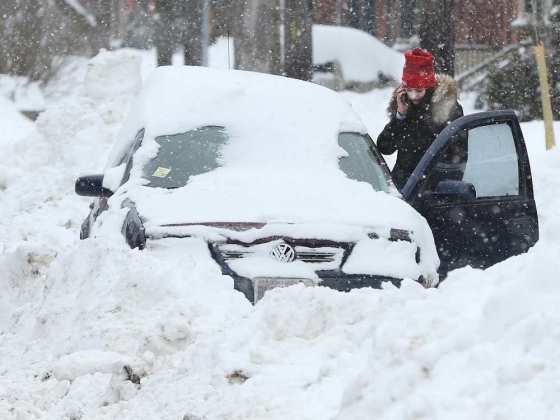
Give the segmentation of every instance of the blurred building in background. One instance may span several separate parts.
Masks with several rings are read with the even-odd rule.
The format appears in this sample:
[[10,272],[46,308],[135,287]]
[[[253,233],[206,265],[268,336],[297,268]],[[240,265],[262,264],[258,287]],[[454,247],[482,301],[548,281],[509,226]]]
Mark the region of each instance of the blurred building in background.
[[[401,52],[421,45],[436,55],[436,69],[454,75],[463,89],[483,91],[482,84],[492,69],[516,60],[524,61],[528,75],[533,57],[521,57],[521,52],[531,48],[519,48],[533,43],[536,25],[540,36],[545,42],[548,60],[554,75],[560,63],[560,0],[126,0],[1,0],[0,5],[0,73],[45,82],[57,72],[66,58],[77,56],[92,57],[101,50],[125,47],[148,49],[158,46],[162,64],[170,62],[172,53],[183,52],[185,63],[200,65],[208,60],[211,43],[221,38],[221,45],[227,45],[228,67],[292,76],[293,62],[304,68],[307,80],[313,72],[320,73],[323,79],[334,79],[333,85],[346,88],[356,80],[367,85],[392,83],[396,75],[386,71],[365,81],[352,75],[351,71],[343,71],[349,61],[364,66],[366,53],[360,54],[356,39],[349,40],[338,35],[330,38],[327,32],[322,31],[322,41],[311,24],[338,26],[324,29],[347,34],[349,38],[361,35],[364,45],[390,46],[383,54],[367,53],[368,57],[374,56],[374,64],[387,59],[391,53],[402,58]],[[346,29],[355,28],[361,32]]]
[[[535,16],[544,22],[554,6],[560,6],[560,0],[536,0],[536,15],[533,9],[533,0],[495,0],[491,1],[469,0],[454,0],[455,40],[455,73],[460,74],[493,56],[496,52],[515,44],[532,34]],[[423,0],[315,0],[315,22],[321,24],[334,24],[354,27],[366,31],[396,49],[402,51],[418,45],[419,11]]]

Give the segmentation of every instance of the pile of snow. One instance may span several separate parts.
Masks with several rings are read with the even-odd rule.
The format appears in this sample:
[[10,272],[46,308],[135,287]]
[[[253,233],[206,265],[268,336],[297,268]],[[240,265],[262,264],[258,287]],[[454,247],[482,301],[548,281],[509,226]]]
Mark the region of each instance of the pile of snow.
[[28,110],[33,111],[45,109],[45,99],[40,86],[40,82],[29,82],[27,78],[23,77],[17,77],[5,75],[0,75],[0,98],[2,97],[8,99],[20,110]]
[[[270,291],[255,308],[233,289],[232,280],[201,260],[181,258],[171,262],[100,238],[77,242],[78,222],[87,212],[87,201],[72,195],[72,182],[77,173],[99,168],[123,113],[129,108],[136,82],[110,100],[115,108],[111,110],[107,102],[82,95],[72,101],[45,113],[37,125],[37,132],[0,151],[3,171],[8,170],[7,187],[1,191],[0,244],[0,418],[13,419],[219,419],[352,419],[455,418],[560,419],[559,379],[560,342],[559,221],[560,189],[554,179],[560,162],[559,149],[545,152],[542,122],[522,125],[530,153],[541,227],[541,241],[530,251],[484,271],[467,268],[453,272],[439,289],[426,290],[414,282],[405,281],[401,289],[357,290],[345,294],[322,288],[292,287]],[[387,89],[385,99],[374,95],[352,96],[352,100],[361,110],[373,138],[386,121],[383,108],[390,94]],[[128,55],[104,54],[93,62],[111,69],[116,61],[133,66]],[[81,92],[96,92],[104,85],[123,82],[106,76]]]
[[[75,88],[79,92],[73,97],[59,102],[40,115],[31,134],[29,126],[16,132],[10,141],[0,149],[0,218],[3,222],[0,226],[0,250],[3,243],[12,246],[21,241],[35,242],[42,245],[52,246],[75,243],[75,230],[82,222],[87,201],[76,197],[72,193],[76,178],[84,172],[99,172],[106,161],[106,150],[111,143],[141,85],[139,57],[127,54],[103,52],[90,62],[83,85]],[[23,118],[13,110],[5,114],[14,125]]]
[[[0,97],[0,148],[3,149],[11,146],[15,143],[25,138],[33,129],[33,123],[16,110],[13,104],[5,98]],[[0,190],[2,184],[1,180],[2,176],[0,174]]]
[[345,82],[371,82],[379,80],[380,74],[400,80],[404,63],[404,55],[391,48],[378,39],[366,32],[354,28],[335,26],[313,25],[313,64],[323,64],[336,61],[340,63]]
[[[82,56],[68,56],[56,62],[56,77],[50,78],[44,82],[31,82],[25,77],[18,77],[0,74],[0,98],[3,97],[13,102],[18,110],[27,111],[42,111],[70,98],[76,98],[82,94],[78,86],[82,86],[87,73],[89,60]],[[209,66],[213,68],[229,69],[234,67],[234,40],[220,37],[209,47]],[[117,54],[125,54],[129,56],[137,56],[141,63],[141,79],[145,81],[156,66],[157,60],[157,53],[155,48],[147,50],[140,50],[129,48],[118,49]],[[173,54],[172,61],[173,65],[183,65],[184,55],[181,51],[177,51]],[[118,90],[121,89],[119,85],[107,84]],[[135,73],[132,77],[138,77]]]

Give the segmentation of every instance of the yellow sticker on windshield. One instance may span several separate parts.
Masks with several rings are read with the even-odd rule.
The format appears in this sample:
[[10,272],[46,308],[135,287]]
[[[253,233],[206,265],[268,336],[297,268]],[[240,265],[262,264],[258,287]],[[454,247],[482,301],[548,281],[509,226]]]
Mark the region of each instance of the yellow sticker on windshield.
[[152,177],[165,178],[171,171],[171,169],[161,167],[157,167],[159,168],[153,173]]

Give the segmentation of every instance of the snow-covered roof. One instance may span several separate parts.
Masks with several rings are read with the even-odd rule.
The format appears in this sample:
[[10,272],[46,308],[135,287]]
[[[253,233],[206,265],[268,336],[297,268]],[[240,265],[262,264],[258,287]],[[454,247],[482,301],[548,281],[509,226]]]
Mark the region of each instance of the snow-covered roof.
[[320,25],[313,25],[313,60],[316,65],[334,61],[338,61],[342,68],[343,76],[346,81],[367,82],[377,81],[380,73],[400,80],[404,63],[404,55],[396,51],[368,33],[357,29],[347,27]]
[[145,129],[145,139],[152,139],[156,136],[174,134],[206,126],[225,126],[231,138],[242,139],[247,146],[260,147],[265,136],[271,152],[280,154],[300,146],[303,138],[308,146],[330,153],[327,149],[338,148],[337,137],[340,132],[350,132],[367,133],[366,128],[348,102],[338,94],[320,86],[293,79],[250,72],[182,66],[158,67],[147,80],[128,119],[125,123],[109,161],[109,166],[114,166],[123,149],[131,143],[139,129]]

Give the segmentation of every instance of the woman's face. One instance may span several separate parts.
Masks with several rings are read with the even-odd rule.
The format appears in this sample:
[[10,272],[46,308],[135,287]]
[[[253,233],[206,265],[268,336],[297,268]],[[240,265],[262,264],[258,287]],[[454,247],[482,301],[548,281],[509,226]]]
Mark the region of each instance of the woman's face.
[[419,105],[426,93],[426,89],[424,88],[406,88],[406,92],[408,95],[412,103],[416,105]]

